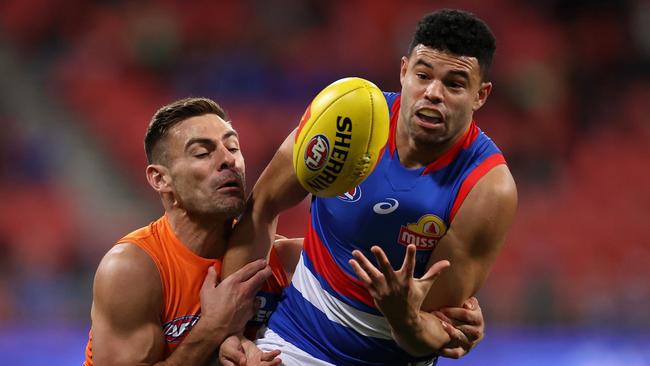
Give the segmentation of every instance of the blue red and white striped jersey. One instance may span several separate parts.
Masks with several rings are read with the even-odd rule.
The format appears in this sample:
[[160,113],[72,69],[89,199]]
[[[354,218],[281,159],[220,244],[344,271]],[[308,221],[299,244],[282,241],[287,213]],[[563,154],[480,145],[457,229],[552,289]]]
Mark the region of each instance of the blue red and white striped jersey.
[[319,359],[338,365],[404,365],[432,357],[416,358],[406,353],[393,341],[388,323],[374,305],[371,297],[356,277],[348,262],[354,249],[359,249],[369,258],[374,258],[369,249],[374,245],[381,246],[396,269],[402,265],[407,245],[416,244],[416,276],[422,276],[432,252],[449,227],[459,207],[475,183],[494,166],[505,163],[503,156],[495,144],[473,122],[461,140],[442,156],[425,167],[407,170],[400,162],[395,144],[395,133],[400,103],[399,93],[385,93],[391,114],[390,135],[381,158],[371,175],[357,187],[343,195],[332,198],[313,197],[311,208],[311,220],[306,234],[301,258],[292,280],[268,326],[282,338]]

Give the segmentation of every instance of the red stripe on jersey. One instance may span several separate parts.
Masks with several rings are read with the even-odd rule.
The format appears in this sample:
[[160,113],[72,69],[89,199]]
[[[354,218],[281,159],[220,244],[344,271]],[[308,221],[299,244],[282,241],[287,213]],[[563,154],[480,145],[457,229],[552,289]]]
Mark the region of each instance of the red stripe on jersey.
[[494,167],[501,164],[506,164],[505,160],[502,154],[498,153],[488,157],[471,172],[464,180],[459,190],[451,210],[449,221],[450,223],[454,220],[455,215],[467,196],[478,180]]
[[398,95],[391,107],[391,114],[389,134],[388,140],[387,144],[389,148],[391,158],[393,157],[396,149],[396,129],[397,123],[401,102],[401,95]]
[[468,129],[460,140],[456,143],[446,152],[432,163],[428,164],[421,175],[425,175],[443,168],[449,165],[458,155],[462,149],[465,149],[471,145],[475,141],[479,134],[479,130],[475,123],[472,121]]
[[319,275],[338,293],[353,300],[363,303],[368,306],[375,308],[374,302],[371,296],[360,281],[343,271],[336,263],[327,249],[322,242],[313,228],[310,219],[307,234],[304,240],[304,250]]

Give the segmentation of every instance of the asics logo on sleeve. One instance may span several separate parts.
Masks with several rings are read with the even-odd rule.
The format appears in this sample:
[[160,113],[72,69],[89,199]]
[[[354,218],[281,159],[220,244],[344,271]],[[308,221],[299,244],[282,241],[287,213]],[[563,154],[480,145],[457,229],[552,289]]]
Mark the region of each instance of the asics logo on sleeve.
[[386,201],[377,203],[373,206],[373,210],[375,213],[383,215],[392,213],[393,212],[399,207],[399,203],[396,199],[392,198],[387,198]]

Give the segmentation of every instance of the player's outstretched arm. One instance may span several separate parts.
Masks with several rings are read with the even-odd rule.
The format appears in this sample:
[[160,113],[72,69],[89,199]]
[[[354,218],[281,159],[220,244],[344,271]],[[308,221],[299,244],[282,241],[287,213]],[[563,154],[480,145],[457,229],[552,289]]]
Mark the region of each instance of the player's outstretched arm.
[[284,141],[257,181],[248,199],[245,210],[228,241],[228,249],[223,261],[222,274],[224,278],[247,263],[257,259],[266,257],[273,241],[277,225],[277,219],[280,212],[296,205],[303,200],[307,193],[297,180],[292,163],[293,145],[296,133],[295,129]]
[[162,306],[162,287],[157,269],[147,254],[134,244],[120,244],[111,249],[101,262],[95,277],[92,310],[92,343],[93,363],[98,366],[113,365],[204,365],[208,359],[215,357],[219,346],[229,335],[242,331],[245,323],[254,313],[253,297],[271,273],[264,260],[250,263],[217,286],[217,275],[213,267],[209,270],[200,292],[202,313],[200,319],[170,357],[164,360],[164,336],[160,322],[160,310]]

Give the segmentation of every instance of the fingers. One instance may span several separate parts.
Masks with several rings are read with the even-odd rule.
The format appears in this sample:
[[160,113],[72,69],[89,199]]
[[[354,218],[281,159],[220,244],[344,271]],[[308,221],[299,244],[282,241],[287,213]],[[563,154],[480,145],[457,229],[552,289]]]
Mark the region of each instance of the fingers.
[[458,358],[467,353],[473,347],[474,343],[467,338],[464,333],[445,322],[442,322],[443,328],[447,333],[449,335],[450,339],[446,346],[441,349],[441,353],[444,357],[453,358]]
[[262,259],[257,260],[247,264],[243,267],[238,270],[228,277],[231,281],[240,282],[244,282],[251,278],[266,267],[266,260]]
[[372,281],[365,271],[360,266],[358,261],[354,259],[350,259],[348,262],[361,282],[367,287],[371,286]]
[[353,256],[361,269],[365,272],[372,282],[372,280],[383,277],[383,275],[365,256],[362,252],[358,250],[354,250],[352,253]]
[[206,276],[202,285],[202,289],[206,289],[213,288],[216,286],[217,282],[217,278],[218,276],[214,267],[215,266],[210,266],[208,269]]
[[442,348],[439,353],[443,357],[455,359],[458,359],[463,356],[467,353],[467,351],[461,347],[457,347],[453,348]]
[[246,364],[246,357],[240,341],[236,336],[230,336],[224,341],[220,347],[219,352],[219,360],[223,366],[241,366]]
[[463,307],[469,310],[472,310],[480,308],[480,305],[477,298],[473,296],[472,296],[463,303]]
[[415,266],[415,259],[416,249],[415,245],[409,244],[407,248],[404,260],[400,271],[406,273],[409,277],[413,277]]
[[465,325],[459,325],[454,328],[463,334],[463,339],[467,339],[467,348],[471,348],[483,338],[484,334],[482,327]]
[[478,305],[478,303],[475,303],[476,308],[470,309],[466,308],[467,300],[461,309],[461,307],[453,307],[443,308],[439,311],[446,316],[451,319],[451,323],[455,325],[460,324],[464,324],[468,325],[479,326],[483,324],[483,318],[481,309]]
[[394,276],[394,270],[391,265],[383,250],[378,246],[374,246],[370,249],[376,259],[382,274],[387,278],[390,278]]
[[256,273],[249,279],[244,282],[243,285],[248,293],[251,294],[257,293],[262,287],[264,283],[272,274],[270,267],[266,266],[261,270]]
[[261,359],[263,361],[272,361],[281,354],[280,350],[272,350],[274,351],[266,352],[262,352]]
[[453,326],[453,321],[443,313],[440,311],[432,311],[434,312],[430,312],[438,318],[444,323],[452,324]]
[[242,292],[245,296],[250,296],[257,292],[261,288],[264,283],[272,274],[271,268],[267,266],[265,260],[260,259],[250,263],[240,269],[224,280],[222,283],[227,283],[231,285],[239,284]]

